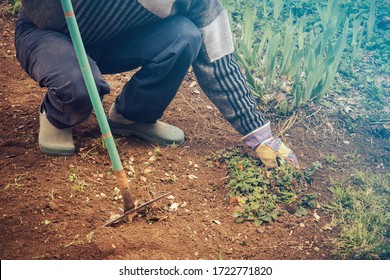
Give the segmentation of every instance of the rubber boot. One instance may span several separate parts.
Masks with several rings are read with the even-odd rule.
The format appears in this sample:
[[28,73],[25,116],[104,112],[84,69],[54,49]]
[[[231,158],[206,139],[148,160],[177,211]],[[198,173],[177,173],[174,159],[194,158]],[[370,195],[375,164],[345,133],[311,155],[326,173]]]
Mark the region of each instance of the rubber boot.
[[41,151],[49,155],[60,156],[72,156],[75,152],[75,147],[72,135],[71,128],[59,129],[52,125],[49,121],[44,113],[40,113],[40,125],[38,141],[39,147]]
[[185,137],[183,131],[177,127],[168,124],[157,120],[155,124],[135,122],[125,118],[119,113],[115,110],[115,104],[113,104],[109,110],[109,114],[108,121],[113,134],[124,136],[135,136],[140,138],[150,143],[162,145],[171,145],[175,144],[179,145],[184,143]]

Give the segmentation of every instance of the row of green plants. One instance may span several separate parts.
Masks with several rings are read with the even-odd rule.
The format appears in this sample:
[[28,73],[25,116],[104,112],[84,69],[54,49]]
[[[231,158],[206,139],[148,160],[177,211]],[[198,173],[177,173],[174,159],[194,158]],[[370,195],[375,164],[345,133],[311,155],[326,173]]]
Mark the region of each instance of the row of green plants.
[[238,0],[223,0],[224,4],[230,16],[235,36],[236,55],[245,72],[246,77],[253,92],[259,98],[276,88],[286,88],[289,97],[280,104],[280,110],[287,115],[294,109],[311,100],[319,100],[329,91],[333,84],[341,63],[353,66],[357,58],[361,55],[363,50],[368,48],[375,35],[378,6],[377,0],[357,1],[340,1],[336,0],[322,1],[299,0],[301,1],[273,0],[246,1]]

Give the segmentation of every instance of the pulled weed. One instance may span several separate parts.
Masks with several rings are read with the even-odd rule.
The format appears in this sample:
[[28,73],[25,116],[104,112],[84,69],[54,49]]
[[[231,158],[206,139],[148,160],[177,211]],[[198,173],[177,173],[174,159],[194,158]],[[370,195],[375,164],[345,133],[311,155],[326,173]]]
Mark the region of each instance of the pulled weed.
[[228,170],[231,179],[227,185],[228,191],[227,195],[231,203],[238,205],[237,210],[234,214],[237,223],[248,221],[253,222],[257,225],[277,220],[282,210],[286,210],[290,213],[299,216],[304,215],[304,208],[312,208],[316,206],[316,194],[307,194],[306,190],[311,181],[310,176],[314,173],[314,168],[307,170],[297,170],[290,165],[284,162],[280,162],[280,166],[273,170],[268,170],[262,166],[259,160],[251,157],[243,151],[239,149],[218,151],[211,159],[219,165],[224,162],[227,166]]

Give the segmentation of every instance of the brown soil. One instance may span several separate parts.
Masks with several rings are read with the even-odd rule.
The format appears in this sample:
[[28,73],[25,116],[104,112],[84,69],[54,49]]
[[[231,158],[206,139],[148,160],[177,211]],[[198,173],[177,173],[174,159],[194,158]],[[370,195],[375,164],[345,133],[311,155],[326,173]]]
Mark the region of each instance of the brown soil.
[[[190,71],[174,101],[164,115],[164,120],[183,129],[186,135],[186,143],[178,147],[155,147],[135,138],[117,138],[120,155],[131,183],[133,197],[141,204],[169,190],[175,198],[162,200],[142,215],[136,215],[129,223],[121,223],[113,227],[103,227],[104,223],[111,215],[121,213],[122,201],[114,199],[115,180],[108,155],[101,145],[100,132],[94,117],[74,129],[74,137],[78,150],[76,155],[71,157],[51,157],[40,152],[37,146],[38,124],[38,109],[45,91],[26,75],[16,60],[13,42],[13,19],[1,4],[0,27],[1,44],[0,51],[0,196],[0,259],[232,259],[333,259],[331,239],[337,235],[337,229],[329,230],[328,224],[332,220],[318,208],[316,213],[322,218],[317,222],[312,211],[301,219],[284,212],[278,221],[257,227],[250,223],[236,224],[233,217],[233,209],[226,197],[227,169],[223,166],[211,168],[207,163],[207,158],[219,149],[241,146],[240,137],[221,117],[219,113],[197,86],[193,87],[194,77]],[[334,155],[337,162],[326,165],[315,174],[312,190],[319,193],[319,203],[326,201],[330,177],[338,179],[348,178],[357,169],[381,171],[389,162],[389,156],[384,149],[384,141],[364,133],[351,135],[338,128],[338,121],[325,112],[308,108],[306,112],[301,112],[293,127],[283,133],[284,140],[294,148],[304,167],[318,160],[324,162],[324,156]],[[112,92],[104,101],[104,106],[107,110],[123,85],[130,78],[131,72],[106,77],[112,88]],[[74,174],[85,184],[82,190],[75,190],[76,183],[69,179]],[[276,133],[288,119],[272,118]],[[169,211],[171,203],[179,203],[177,211]]]

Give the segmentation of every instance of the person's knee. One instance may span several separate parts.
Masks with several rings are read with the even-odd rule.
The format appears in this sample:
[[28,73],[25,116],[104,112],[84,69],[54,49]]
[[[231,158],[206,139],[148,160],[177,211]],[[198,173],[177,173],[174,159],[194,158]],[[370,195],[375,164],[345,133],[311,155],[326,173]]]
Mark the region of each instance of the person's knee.
[[80,72],[74,70],[69,72],[61,77],[59,82],[57,78],[56,87],[50,87],[47,93],[47,97],[45,106],[48,111],[49,116],[55,118],[63,127],[72,127],[88,119],[92,111],[92,105],[82,76]]
[[196,59],[202,44],[202,36],[200,30],[196,27],[194,23],[187,18],[180,16],[175,17],[176,25],[176,31],[178,37],[185,47],[184,48],[184,52],[191,57],[192,63]]

